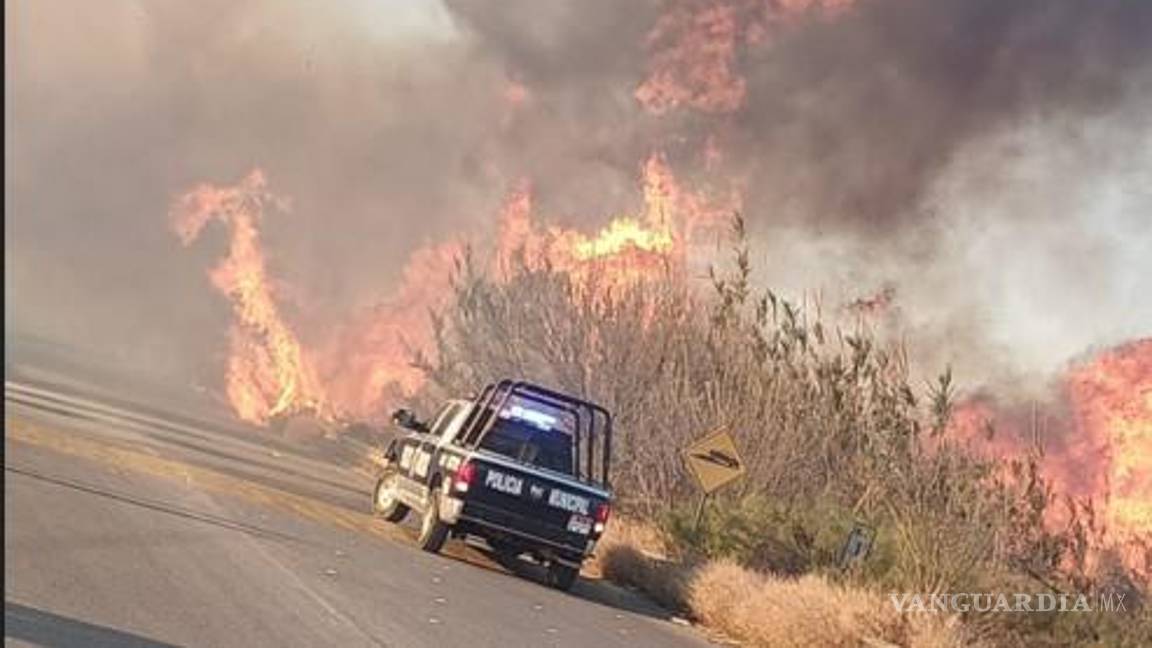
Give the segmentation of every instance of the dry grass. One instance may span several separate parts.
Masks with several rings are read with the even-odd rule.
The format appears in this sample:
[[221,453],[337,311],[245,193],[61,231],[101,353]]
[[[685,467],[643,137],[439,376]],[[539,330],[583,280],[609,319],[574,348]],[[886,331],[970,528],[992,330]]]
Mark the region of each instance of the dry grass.
[[591,575],[597,575],[621,584],[635,587],[642,590],[660,604],[671,610],[683,610],[686,570],[676,568],[668,559],[666,536],[652,524],[622,517],[611,522],[605,535],[599,542],[595,556],[587,568]]
[[611,543],[602,552],[599,560],[604,576],[614,581],[639,588],[667,608],[686,614],[709,628],[750,646],[779,648],[819,646],[825,647],[894,646],[913,648],[955,648],[978,645],[965,634],[958,618],[927,615],[901,615],[881,593],[832,583],[822,577],[809,575],[796,579],[783,579],[757,573],[728,561],[711,561],[697,567],[651,558],[627,544]]
[[943,617],[901,615],[884,596],[875,592],[834,584],[821,577],[809,575],[796,579],[780,579],[756,573],[730,562],[719,561],[706,564],[692,576],[687,594],[688,607],[701,622],[754,646],[791,647],[821,646],[834,647],[879,646],[899,646],[937,648],[972,645],[960,632],[958,619],[948,623]]
[[650,523],[626,517],[619,517],[609,522],[606,532],[599,544],[602,549],[623,545],[633,548],[649,558],[665,560],[669,557],[668,542],[665,534],[657,527]]

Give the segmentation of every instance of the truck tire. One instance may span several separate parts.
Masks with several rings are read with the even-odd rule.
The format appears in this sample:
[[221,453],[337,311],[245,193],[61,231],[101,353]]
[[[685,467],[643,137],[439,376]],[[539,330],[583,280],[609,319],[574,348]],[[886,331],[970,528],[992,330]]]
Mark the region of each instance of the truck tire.
[[440,487],[431,490],[429,503],[422,515],[418,542],[422,550],[432,553],[439,553],[449,534],[449,526],[440,520],[439,513]]
[[549,586],[559,590],[566,591],[570,590],[576,582],[579,572],[578,568],[556,562],[549,563],[547,574],[547,582]]
[[408,515],[410,508],[398,499],[396,491],[397,487],[398,474],[390,471],[380,478],[376,485],[373,496],[373,511],[390,523],[399,523]]

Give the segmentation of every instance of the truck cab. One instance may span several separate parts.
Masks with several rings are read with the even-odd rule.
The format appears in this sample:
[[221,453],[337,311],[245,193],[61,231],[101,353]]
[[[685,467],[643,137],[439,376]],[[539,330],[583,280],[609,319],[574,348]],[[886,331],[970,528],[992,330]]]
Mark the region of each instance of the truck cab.
[[587,401],[525,382],[505,380],[485,388],[477,398],[448,400],[428,424],[407,410],[397,410],[392,420],[409,432],[393,441],[385,452],[385,463],[374,492],[373,507],[377,514],[396,524],[415,511],[420,515],[419,544],[425,551],[438,552],[449,537],[479,536],[497,553],[509,557],[529,554],[548,567],[548,584],[568,590],[575,582],[581,564],[593,551],[607,524],[613,498],[608,480],[612,418],[604,408]]

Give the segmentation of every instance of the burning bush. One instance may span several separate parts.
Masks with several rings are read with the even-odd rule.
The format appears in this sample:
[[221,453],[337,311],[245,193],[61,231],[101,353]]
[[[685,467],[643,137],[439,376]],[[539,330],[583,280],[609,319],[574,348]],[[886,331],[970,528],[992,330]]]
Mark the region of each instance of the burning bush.
[[594,397],[617,414],[617,480],[630,505],[649,514],[665,512],[693,495],[681,472],[679,450],[702,431],[721,425],[731,428],[748,449],[749,476],[735,497],[755,492],[795,502],[823,494],[874,507],[878,501],[866,487],[869,475],[909,460],[920,428],[914,395],[907,385],[905,361],[898,349],[882,348],[863,331],[850,334],[833,330],[792,303],[767,292],[760,296],[752,293],[747,249],[741,244],[732,276],[713,274],[707,295],[678,267],[670,266],[647,273],[642,280],[611,284],[593,270],[579,281],[568,273],[521,264],[512,278],[494,280],[467,261],[455,286],[455,304],[437,322],[435,361],[422,361],[434,385],[452,393],[500,375],[524,375]]

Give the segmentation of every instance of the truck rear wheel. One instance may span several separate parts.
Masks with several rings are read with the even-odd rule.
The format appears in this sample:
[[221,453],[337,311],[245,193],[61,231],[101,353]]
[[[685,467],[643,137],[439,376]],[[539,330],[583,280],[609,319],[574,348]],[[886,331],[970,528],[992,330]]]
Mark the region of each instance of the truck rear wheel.
[[400,501],[397,496],[398,476],[395,472],[390,472],[379,479],[376,485],[373,497],[373,507],[375,512],[389,522],[399,523],[409,514],[409,507]]
[[440,520],[439,513],[440,489],[435,487],[429,494],[430,500],[422,515],[420,531],[418,538],[418,542],[422,550],[432,553],[439,553],[449,534],[449,526]]
[[548,585],[558,590],[567,591],[571,589],[577,580],[579,572],[579,568],[556,562],[549,563],[547,574],[547,581]]

